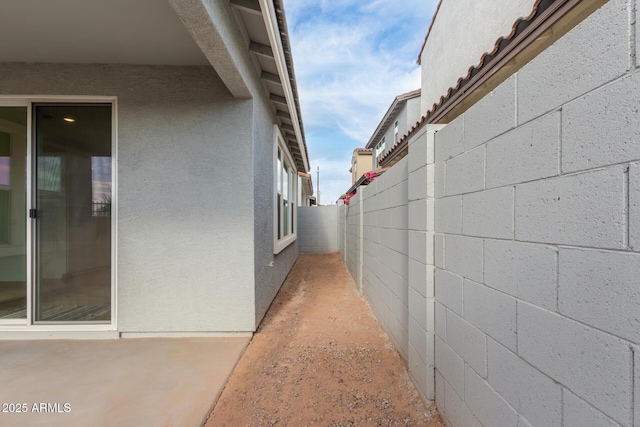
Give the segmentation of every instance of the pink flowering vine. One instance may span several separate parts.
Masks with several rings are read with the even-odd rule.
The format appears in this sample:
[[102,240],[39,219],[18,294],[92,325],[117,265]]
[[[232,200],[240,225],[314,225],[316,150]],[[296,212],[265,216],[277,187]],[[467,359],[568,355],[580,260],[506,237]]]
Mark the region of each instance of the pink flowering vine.
[[344,203],[345,205],[349,205],[349,202],[351,198],[356,194],[354,193],[350,193],[352,194],[348,194],[345,196]]
[[370,171],[365,173],[365,176],[368,181],[369,182],[373,182],[377,177],[377,175],[375,171]]

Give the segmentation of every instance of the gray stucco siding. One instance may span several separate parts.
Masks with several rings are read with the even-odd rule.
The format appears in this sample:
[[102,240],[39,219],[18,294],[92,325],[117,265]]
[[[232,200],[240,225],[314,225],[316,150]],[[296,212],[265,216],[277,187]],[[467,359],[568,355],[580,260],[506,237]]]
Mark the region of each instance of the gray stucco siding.
[[0,64],[0,94],[39,95],[117,96],[118,203],[117,252],[118,331],[126,332],[254,331],[254,300],[253,237],[254,217],[252,162],[252,100],[235,100],[210,67],[182,67],[51,64]]
[[255,207],[253,244],[255,257],[254,261],[255,281],[255,329],[258,326],[298,257],[298,244],[294,242],[278,254],[274,256],[274,232],[273,221],[274,211],[273,207],[274,199],[273,177],[274,169],[274,140],[273,119],[270,108],[265,98],[259,92],[254,101],[254,143],[253,170]]

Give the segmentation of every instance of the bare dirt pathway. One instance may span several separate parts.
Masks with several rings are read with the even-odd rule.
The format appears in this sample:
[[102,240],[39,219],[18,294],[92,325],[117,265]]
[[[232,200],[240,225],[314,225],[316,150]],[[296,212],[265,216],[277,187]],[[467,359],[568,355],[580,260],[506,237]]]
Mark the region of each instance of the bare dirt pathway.
[[439,427],[444,425],[434,406],[425,407],[409,378],[405,365],[356,288],[338,254],[324,255],[301,255],[231,376],[206,425],[235,427],[252,426],[418,426]]

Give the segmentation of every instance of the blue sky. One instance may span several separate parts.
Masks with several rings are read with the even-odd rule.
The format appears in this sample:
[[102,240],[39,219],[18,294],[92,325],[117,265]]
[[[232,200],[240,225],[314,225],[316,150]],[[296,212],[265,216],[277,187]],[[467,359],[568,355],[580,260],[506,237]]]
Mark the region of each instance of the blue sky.
[[320,167],[320,196],[322,204],[334,203],[351,185],[349,170],[353,149],[365,145],[396,95],[420,88],[420,70],[416,61],[438,0],[284,0],[289,32],[314,185],[317,194],[316,169]]

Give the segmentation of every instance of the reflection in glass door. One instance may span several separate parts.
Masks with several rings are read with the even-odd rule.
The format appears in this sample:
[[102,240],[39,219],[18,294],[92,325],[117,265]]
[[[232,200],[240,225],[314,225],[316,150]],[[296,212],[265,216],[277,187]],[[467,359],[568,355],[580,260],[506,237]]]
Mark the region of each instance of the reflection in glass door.
[[26,179],[27,137],[27,107],[0,107],[0,320],[13,319],[27,319],[27,256]]
[[99,104],[43,104],[34,106],[35,170],[35,249],[35,322],[109,322],[111,318],[111,230],[112,118],[111,105]]

